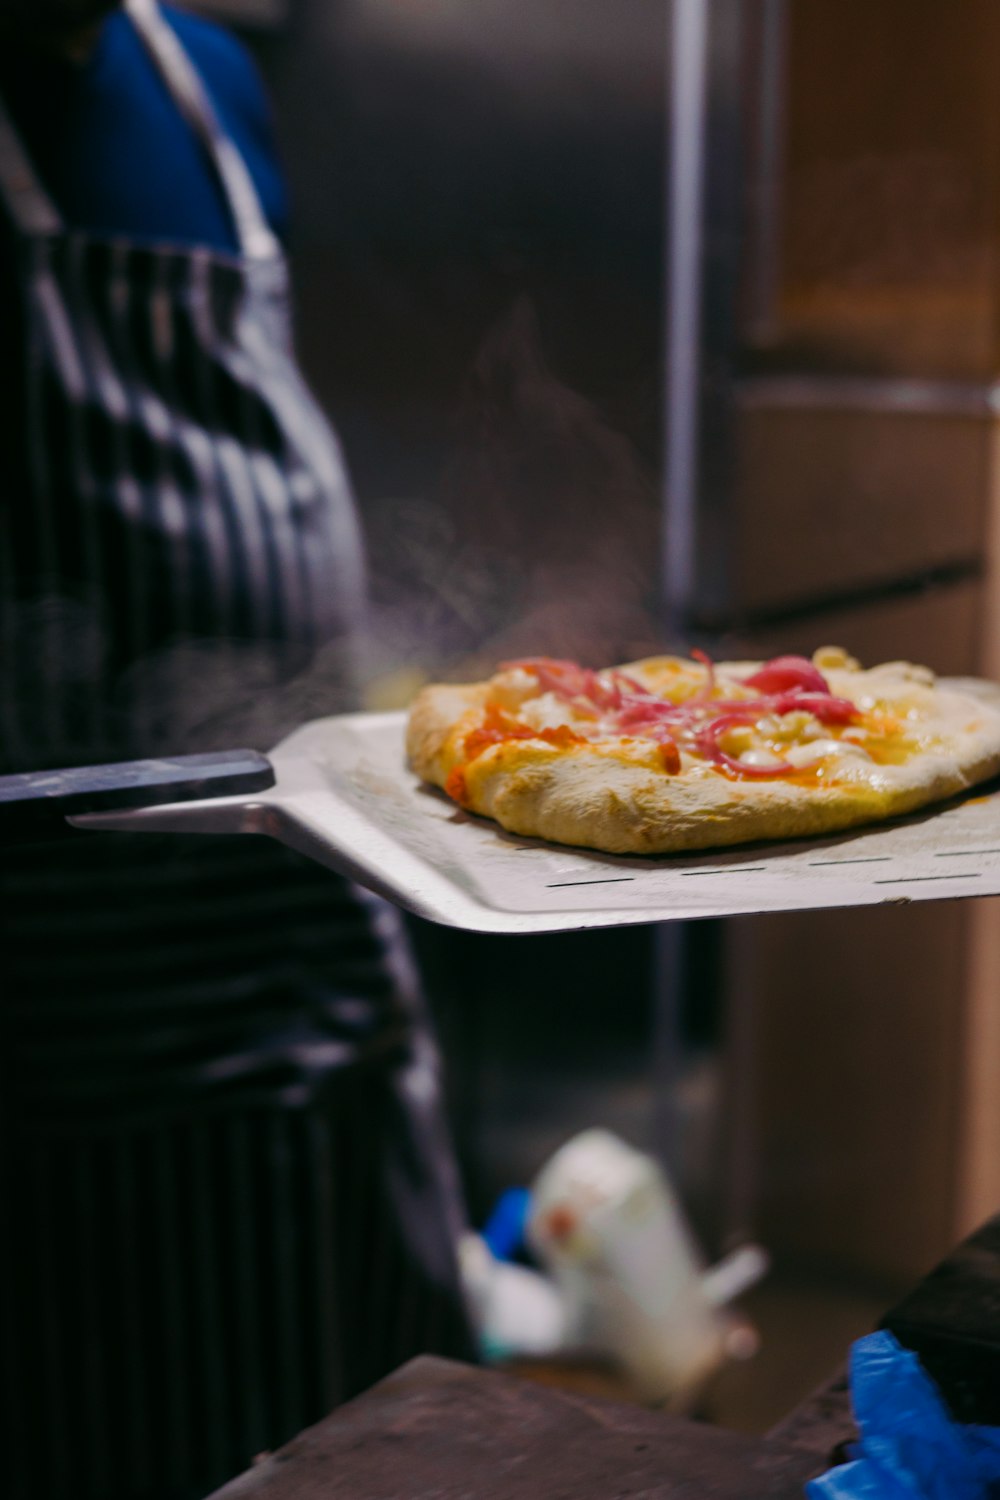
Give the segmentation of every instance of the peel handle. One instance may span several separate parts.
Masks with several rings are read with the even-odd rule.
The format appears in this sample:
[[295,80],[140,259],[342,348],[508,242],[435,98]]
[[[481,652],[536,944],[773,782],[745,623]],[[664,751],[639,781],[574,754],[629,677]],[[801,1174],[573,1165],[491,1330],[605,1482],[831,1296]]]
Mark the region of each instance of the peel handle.
[[22,773],[0,777],[0,841],[18,843],[51,838],[74,831],[65,819],[77,814],[134,809],[253,793],[273,787],[276,778],[269,759],[255,750],[237,750],[103,765]]

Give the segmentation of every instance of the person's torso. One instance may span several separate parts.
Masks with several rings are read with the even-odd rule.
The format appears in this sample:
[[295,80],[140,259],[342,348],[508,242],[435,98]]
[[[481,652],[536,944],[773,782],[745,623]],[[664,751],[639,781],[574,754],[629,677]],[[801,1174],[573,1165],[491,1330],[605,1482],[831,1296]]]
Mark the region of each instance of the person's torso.
[[[0,382],[11,390],[0,448],[0,648],[9,668],[0,693],[0,750],[10,768],[86,760],[115,748],[126,754],[221,744],[248,723],[241,740],[268,749],[306,701],[330,712],[346,705],[362,596],[361,556],[353,505],[337,443],[301,379],[291,348],[284,263],[255,174],[175,29],[151,0],[128,0],[128,13],[113,18],[92,63],[97,71],[67,109],[129,134],[136,88],[148,102],[134,109],[137,139],[150,147],[146,176],[167,209],[190,181],[207,218],[153,222],[121,170],[117,192],[89,200],[84,230],[68,222],[9,111],[0,142],[0,174],[7,203],[0,234],[11,256],[5,290],[14,309],[0,355]],[[66,203],[94,169],[73,175],[74,148],[50,139],[41,151]],[[184,238],[209,234],[213,197],[221,205],[238,250]]]
[[[198,245],[237,255],[240,247],[226,197],[212,164],[129,18],[124,11],[109,16],[90,55],[77,64],[51,51],[9,44],[0,53],[0,93],[29,157],[68,228],[104,238],[124,238],[138,242]],[[267,220],[280,239],[286,235],[288,211],[285,184],[277,157],[267,99],[250,57],[235,38],[217,26],[167,5],[160,12],[197,70],[221,124],[247,166]],[[7,290],[0,284],[0,303]]]

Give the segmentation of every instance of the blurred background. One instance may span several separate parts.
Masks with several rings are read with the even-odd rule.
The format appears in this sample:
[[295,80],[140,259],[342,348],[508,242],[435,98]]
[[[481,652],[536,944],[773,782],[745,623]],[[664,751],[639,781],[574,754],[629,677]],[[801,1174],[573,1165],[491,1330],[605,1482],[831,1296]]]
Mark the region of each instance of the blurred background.
[[[907,656],[947,673],[997,672],[993,499],[1000,348],[1000,13],[988,0],[551,0],[218,0],[195,7],[232,23],[252,45],[271,88],[293,199],[299,348],[311,383],[339,428],[363,511],[375,589],[372,704],[397,705],[424,679],[472,677],[517,652],[571,655],[597,666],[674,645],[763,655],[840,643],[865,662]],[[1000,1202],[1000,1046],[991,1012],[1000,966],[991,904],[934,903],[551,938],[500,939],[418,928],[447,1060],[453,1119],[471,1212],[478,1223],[503,1188],[528,1181],[559,1142],[585,1125],[605,1125],[666,1163],[709,1255],[752,1233],[774,1255],[773,1275],[746,1301],[765,1341],[754,1372],[730,1371],[712,1397],[720,1420],[763,1428],[822,1377],[895,1296]]]

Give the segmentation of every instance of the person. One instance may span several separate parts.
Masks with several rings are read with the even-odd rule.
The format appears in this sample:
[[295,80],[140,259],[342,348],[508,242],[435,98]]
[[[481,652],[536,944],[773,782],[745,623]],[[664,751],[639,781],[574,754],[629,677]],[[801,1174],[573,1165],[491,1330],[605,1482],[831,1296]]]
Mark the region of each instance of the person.
[[[417,1351],[472,1355],[454,1252],[462,1213],[441,1117],[437,1063],[418,981],[397,914],[373,897],[264,839],[72,834],[52,844],[5,849],[0,871],[3,983],[0,998],[0,1276],[5,1492],[19,1500],[78,1495],[169,1500],[200,1496]],[[249,58],[223,29],[151,0],[0,0],[0,769],[9,772],[250,743],[267,750],[308,706],[326,713],[352,704],[364,605],[364,571],[358,524],[340,449],[294,362],[282,247],[287,209],[264,97]]]

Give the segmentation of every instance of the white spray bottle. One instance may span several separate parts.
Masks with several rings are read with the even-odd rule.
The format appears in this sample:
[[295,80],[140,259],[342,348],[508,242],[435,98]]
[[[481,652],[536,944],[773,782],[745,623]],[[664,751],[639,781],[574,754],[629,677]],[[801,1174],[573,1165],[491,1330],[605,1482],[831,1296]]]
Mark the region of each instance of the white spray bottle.
[[747,1246],[707,1273],[674,1191],[656,1162],[606,1131],[593,1128],[574,1138],[552,1157],[533,1183],[527,1240],[561,1292],[565,1313],[564,1345],[611,1354],[626,1371],[640,1399],[667,1404],[685,1401],[726,1358],[753,1353],[753,1331],[737,1328],[719,1307],[757,1280],[766,1270],[766,1256],[757,1246]]

